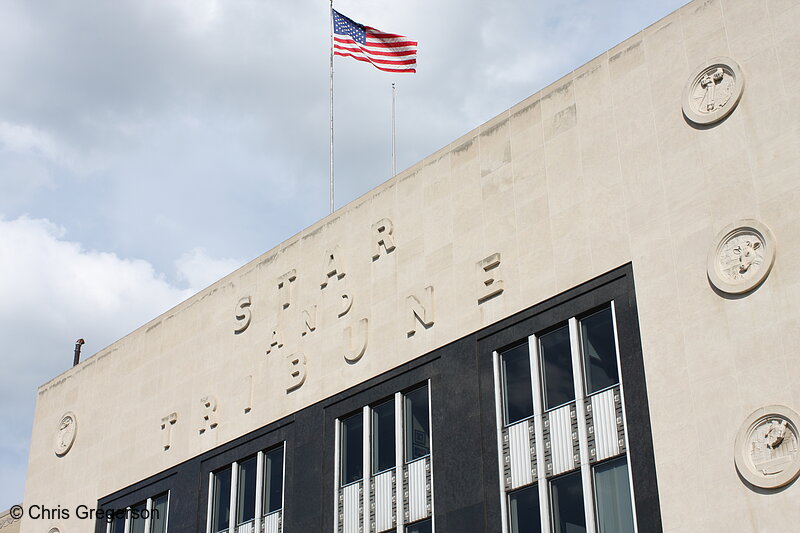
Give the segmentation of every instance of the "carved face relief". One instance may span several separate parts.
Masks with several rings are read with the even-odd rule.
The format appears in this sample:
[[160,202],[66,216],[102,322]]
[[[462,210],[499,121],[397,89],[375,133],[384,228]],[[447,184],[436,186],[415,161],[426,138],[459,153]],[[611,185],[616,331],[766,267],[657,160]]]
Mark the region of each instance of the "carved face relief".
[[689,79],[684,90],[683,105],[683,111],[686,118],[697,124],[703,125],[718,122],[730,113],[737,104],[742,95],[744,79],[739,65],[731,58],[719,57],[696,69]]
[[75,440],[77,427],[77,420],[73,412],[67,412],[62,417],[57,428],[55,445],[54,450],[57,456],[64,456],[71,448]]
[[719,291],[734,294],[744,293],[754,288],[764,280],[771,269],[775,256],[775,240],[768,228],[755,220],[742,220],[725,228],[716,238],[708,258],[708,278]]
[[764,488],[777,488],[792,482],[800,473],[800,450],[798,446],[798,415],[792,410],[782,406],[770,406],[755,411],[743,424],[736,441],[736,466],[742,476],[753,485]]

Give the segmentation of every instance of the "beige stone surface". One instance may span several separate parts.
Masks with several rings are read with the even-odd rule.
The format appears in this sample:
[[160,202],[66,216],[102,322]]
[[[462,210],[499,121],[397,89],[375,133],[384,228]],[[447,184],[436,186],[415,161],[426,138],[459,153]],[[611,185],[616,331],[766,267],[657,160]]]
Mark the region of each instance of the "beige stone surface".
[[19,533],[21,525],[21,520],[12,518],[10,510],[5,511],[0,513],[0,531],[3,533]]
[[[695,0],[287,241],[38,389],[25,501],[71,507],[97,499],[237,437],[625,263],[633,263],[664,530],[670,532],[795,531],[800,520],[800,488],[796,483],[774,494],[751,490],[738,478],[733,462],[735,434],[747,415],[763,405],[782,404],[800,411],[800,376],[796,339],[800,330],[800,132],[800,3],[790,0]],[[753,217],[770,227],[778,242],[776,264],[764,284],[746,297],[724,298],[712,291],[706,276],[706,258],[715,234],[730,222]],[[681,115],[681,97],[687,78],[704,60],[727,55],[741,64],[747,86],[735,112],[714,127],[696,130]],[[407,336],[410,294],[422,299],[428,286],[434,287],[434,325]],[[504,292],[480,305],[478,262],[498,252],[502,258],[496,273]],[[54,453],[57,425],[65,411],[75,412],[79,425],[73,448],[62,458]],[[389,219],[395,248],[373,259],[373,223]],[[362,318],[369,319],[366,351],[354,365],[344,358],[362,339],[343,337],[347,327],[356,332]],[[92,531],[89,521],[23,523],[22,532],[46,531],[54,525],[71,532]],[[305,382],[291,393],[287,355],[305,354]],[[253,320],[245,331],[234,335],[234,305],[249,295]],[[203,410],[200,398],[216,397],[218,426],[200,433]],[[345,276],[326,278],[327,252],[338,246]],[[295,269],[288,306],[283,310],[277,278]],[[162,447],[161,418],[177,412],[169,449]],[[316,306],[316,329],[303,335],[302,313]],[[276,324],[284,344],[267,354]],[[344,293],[353,306],[340,317]]]

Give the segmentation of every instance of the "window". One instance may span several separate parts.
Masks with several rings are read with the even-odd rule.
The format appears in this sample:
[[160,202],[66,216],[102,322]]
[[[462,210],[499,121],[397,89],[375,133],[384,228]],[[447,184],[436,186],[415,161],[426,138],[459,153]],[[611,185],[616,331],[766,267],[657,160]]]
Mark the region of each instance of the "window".
[[112,519],[112,521],[109,527],[109,533],[125,533],[125,524],[126,520],[125,516],[120,516]]
[[151,516],[151,524],[150,533],[166,533],[167,529],[168,501],[168,494],[164,494],[154,499],[153,498],[151,507],[152,511]]
[[405,410],[406,418],[405,422],[406,456],[406,461],[412,461],[430,454],[429,410],[428,407],[428,391],[427,386],[416,389],[406,394],[405,399]]
[[532,485],[509,494],[509,501],[512,520],[511,525],[511,533],[528,533],[532,532],[537,533],[541,531],[541,524],[539,500],[538,489],[538,485]]
[[243,459],[210,474],[209,497],[209,513],[207,533],[225,533],[231,528],[231,517],[235,518],[233,533],[250,533],[264,529],[265,524],[274,524],[273,530],[280,523],[283,503],[284,463],[285,445],[277,447]]
[[282,446],[267,453],[265,458],[264,479],[263,483],[264,489],[262,508],[265,515],[277,512],[283,507],[283,496],[284,450]]
[[396,462],[395,449],[395,402],[391,400],[374,407],[372,411],[372,473],[376,474],[394,467]]
[[124,513],[110,519],[106,529],[107,533],[126,533],[126,525],[128,533],[166,533],[168,517],[168,492],[126,508]]
[[342,474],[341,483],[344,485],[361,480],[363,476],[363,416],[361,412],[341,421],[341,448],[342,452],[341,457],[341,470]]
[[230,522],[230,502],[231,480],[232,467],[227,467],[214,475],[213,492],[213,511],[211,516],[212,532],[217,533],[228,530]]
[[335,499],[337,506],[335,518],[337,531],[373,531],[380,533],[394,532],[399,524],[405,524],[405,533],[431,533],[433,500],[429,387],[427,383],[363,407],[359,411],[335,420],[336,444],[335,478],[337,482]]
[[550,483],[554,533],[581,533],[586,531],[582,481],[580,471],[576,471],[554,479]]
[[543,375],[543,387],[545,402],[545,409],[549,410],[566,403],[573,401],[575,397],[572,362],[569,339],[569,327],[565,325],[539,338],[539,348],[541,355]]
[[237,505],[236,526],[255,520],[256,494],[257,457],[254,456],[242,462],[238,466],[238,482]]
[[625,436],[624,418],[613,302],[602,307],[555,324],[503,351],[495,353],[494,371],[499,389],[494,392],[497,404],[499,460],[502,467],[504,533],[523,533],[545,531],[556,533],[632,533],[634,520]]
[[599,533],[610,533],[634,531],[633,522],[632,505],[629,484],[627,462],[623,456],[598,465],[594,467],[595,497],[597,516],[597,528]]
[[580,320],[580,326],[583,351],[584,370],[586,379],[586,391],[589,395],[619,383],[616,349],[613,326],[613,319],[610,306]]
[[144,533],[145,531],[146,512],[147,508],[147,502],[143,502],[131,508],[131,516],[129,529],[130,533]]
[[503,381],[505,385],[503,389],[504,395],[504,417],[507,425],[533,416],[533,405],[531,379],[530,358],[527,343],[501,353],[501,360]]

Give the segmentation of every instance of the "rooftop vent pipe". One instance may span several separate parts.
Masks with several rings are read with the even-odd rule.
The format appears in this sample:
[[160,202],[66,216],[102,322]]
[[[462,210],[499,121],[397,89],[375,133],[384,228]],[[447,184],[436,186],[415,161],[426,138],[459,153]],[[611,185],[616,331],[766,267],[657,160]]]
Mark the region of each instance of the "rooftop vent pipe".
[[75,346],[73,366],[75,366],[79,364],[80,360],[81,348],[84,343],[85,345],[85,340],[81,338],[76,341]]

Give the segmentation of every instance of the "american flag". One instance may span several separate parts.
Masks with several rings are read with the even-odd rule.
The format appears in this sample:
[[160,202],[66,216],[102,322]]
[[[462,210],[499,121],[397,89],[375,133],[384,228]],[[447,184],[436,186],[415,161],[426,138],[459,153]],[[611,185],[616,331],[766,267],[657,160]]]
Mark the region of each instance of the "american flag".
[[371,27],[360,24],[332,9],[334,34],[334,55],[349,57],[362,61],[371,63],[380,70],[391,72],[416,72],[416,63],[417,43],[404,36],[390,33],[386,33]]

